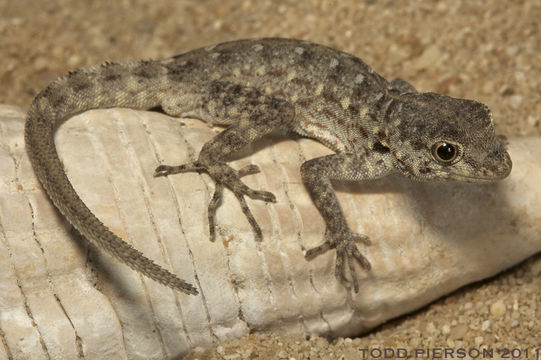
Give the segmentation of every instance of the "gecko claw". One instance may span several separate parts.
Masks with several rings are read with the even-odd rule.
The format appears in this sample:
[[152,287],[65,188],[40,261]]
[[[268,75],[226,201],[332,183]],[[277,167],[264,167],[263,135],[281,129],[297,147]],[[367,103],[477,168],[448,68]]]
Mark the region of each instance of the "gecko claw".
[[164,176],[168,175],[170,170],[169,170],[167,166],[161,165],[155,169],[153,176],[155,177]]

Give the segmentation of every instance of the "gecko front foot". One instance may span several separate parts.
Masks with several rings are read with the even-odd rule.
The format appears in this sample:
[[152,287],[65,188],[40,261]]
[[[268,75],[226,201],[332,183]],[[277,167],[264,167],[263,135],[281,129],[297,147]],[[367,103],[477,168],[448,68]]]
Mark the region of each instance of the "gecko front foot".
[[154,172],[155,177],[162,176],[166,176],[179,173],[190,172],[207,173],[215,182],[215,191],[209,205],[208,210],[209,232],[211,241],[215,241],[215,214],[221,200],[224,186],[230,189],[239,201],[242,210],[253,229],[257,241],[262,241],[262,232],[246,202],[243,196],[247,196],[253,199],[260,200],[267,202],[276,202],[275,196],[271,192],[252,190],[239,179],[246,175],[258,173],[260,170],[257,165],[249,165],[239,170],[235,170],[225,163],[218,161],[212,161],[209,165],[198,160],[191,163],[175,166],[159,165]]
[[366,271],[371,269],[370,262],[361,254],[356,245],[356,241],[360,241],[366,245],[370,245],[371,243],[368,237],[364,235],[354,233],[348,229],[343,231],[333,232],[332,235],[328,228],[325,234],[325,241],[323,244],[311,249],[306,252],[305,257],[308,261],[332,248],[336,248],[336,255],[335,276],[341,281],[349,282],[346,276],[346,263],[348,264],[351,280],[355,293],[359,292],[359,286],[354,265],[355,259]]

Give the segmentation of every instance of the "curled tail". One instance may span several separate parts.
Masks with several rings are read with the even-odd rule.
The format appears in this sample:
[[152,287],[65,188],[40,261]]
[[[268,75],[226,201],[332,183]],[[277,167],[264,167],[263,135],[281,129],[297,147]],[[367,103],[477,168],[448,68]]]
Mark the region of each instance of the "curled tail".
[[90,242],[114,256],[135,270],[167,286],[189,294],[198,294],[196,288],[155,263],[113,233],[94,215],[77,194],[65,173],[54,144],[54,131],[64,121],[77,113],[96,108],[126,107],[133,108],[150,108],[160,105],[159,86],[163,86],[164,70],[159,62],[136,62],[138,63],[111,64],[79,70],[55,81],[36,97],[30,107],[25,125],[25,140],[27,152],[37,177],[53,203],[75,228]]

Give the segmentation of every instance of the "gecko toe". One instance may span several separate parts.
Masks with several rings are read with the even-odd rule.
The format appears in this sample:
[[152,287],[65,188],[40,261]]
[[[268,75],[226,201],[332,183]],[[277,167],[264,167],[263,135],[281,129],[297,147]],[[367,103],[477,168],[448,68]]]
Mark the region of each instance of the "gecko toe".
[[305,259],[310,260],[325,252],[331,248],[332,248],[332,245],[327,241],[323,243],[323,244],[308,250],[305,253]]
[[201,164],[196,161],[180,165],[174,166],[165,165],[161,165],[156,168],[154,172],[154,177],[166,176],[180,173],[191,172],[200,172],[205,171],[205,167]]
[[270,192],[264,191],[259,191],[251,190],[246,193],[246,195],[253,199],[258,200],[263,200],[261,201],[276,203],[276,198],[274,194]]
[[159,165],[155,170],[153,176],[155,177],[166,176],[172,173],[172,168],[171,166],[163,165]]
[[244,176],[258,173],[261,171],[259,167],[260,166],[258,166],[254,164],[250,164],[238,170],[238,173],[239,177],[244,177]]
[[355,242],[359,241],[363,243],[364,245],[369,246],[372,244],[372,243],[369,237],[365,235],[361,234],[354,234],[354,240]]

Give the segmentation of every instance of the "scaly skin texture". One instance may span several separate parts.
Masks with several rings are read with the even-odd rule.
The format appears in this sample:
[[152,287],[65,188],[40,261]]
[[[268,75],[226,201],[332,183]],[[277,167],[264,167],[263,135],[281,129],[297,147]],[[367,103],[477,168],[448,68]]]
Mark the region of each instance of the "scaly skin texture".
[[262,240],[262,232],[245,201],[245,196],[269,202],[276,200],[271,192],[252,190],[242,183],[241,176],[259,171],[254,165],[236,171],[224,162],[228,156],[279,127],[316,140],[334,150],[335,154],[306,161],[301,168],[302,178],[327,226],[324,244],[306,252],[306,257],[311,258],[332,248],[337,249],[335,275],[358,292],[355,262],[370,270],[370,264],[357,248],[356,240],[369,244],[368,236],[354,233],[350,230],[332,186],[332,180],[373,180],[397,171],[415,180],[456,180],[466,182],[490,182],[505,178],[511,170],[512,164],[501,137],[496,136],[490,112],[485,105],[471,100],[458,99],[432,93],[419,93],[408,83],[399,79],[388,82],[357,57],[320,45],[291,39],[268,38],[229,42],[192,51],[166,60],[108,64],[78,70],[53,82],[35,98],[29,110],[25,130],[26,147],[36,174],[54,204],[84,237],[141,273],[166,285],[189,294],[198,294],[194,287],[154,263],[114,234],[92,214],[73,189],[58,158],[53,139],[55,129],[64,121],[77,113],[96,108],[126,107],[137,109],[161,107],[168,115],[199,118],[212,124],[229,125],[226,129],[204,145],[196,161],[178,166],[160,165],[155,172],[155,177],[193,171],[208,173],[216,183],[215,193],[209,205],[209,229],[212,241],[215,235],[214,215],[225,186],[234,193],[254,231],[256,240]]

